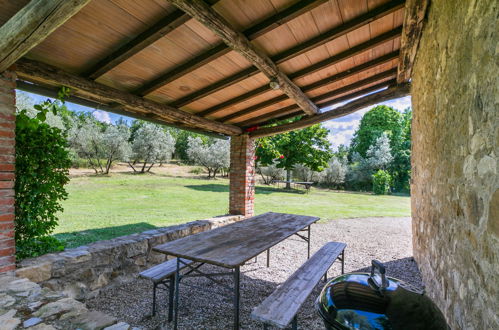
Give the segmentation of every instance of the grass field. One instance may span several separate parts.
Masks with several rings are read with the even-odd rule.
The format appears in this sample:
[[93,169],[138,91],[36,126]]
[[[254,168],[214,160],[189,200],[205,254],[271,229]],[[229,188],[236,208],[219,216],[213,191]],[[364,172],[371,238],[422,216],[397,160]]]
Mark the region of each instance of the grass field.
[[[67,243],[67,247],[73,247],[99,240],[107,239],[159,227],[182,223],[228,213],[228,179],[213,180],[167,176],[150,174],[143,175],[115,174],[109,177],[86,176],[73,178],[67,187],[70,196],[63,204],[65,210],[60,216],[60,222],[55,231],[55,236]],[[322,220],[372,216],[410,216],[410,197],[394,196],[377,196],[359,193],[336,192],[313,188],[309,194],[299,191],[287,192],[274,187],[258,186],[256,189],[255,210],[257,214],[269,211],[319,216]]]

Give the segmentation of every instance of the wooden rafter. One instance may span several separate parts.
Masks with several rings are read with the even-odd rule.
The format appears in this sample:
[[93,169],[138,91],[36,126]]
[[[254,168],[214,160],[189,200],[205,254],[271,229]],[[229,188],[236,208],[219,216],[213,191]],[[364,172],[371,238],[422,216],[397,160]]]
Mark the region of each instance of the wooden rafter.
[[[217,58],[226,54],[231,50],[225,43],[221,43],[188,60],[176,67],[160,75],[160,76],[138,88],[134,93],[144,96],[181,77],[212,61]],[[277,27],[314,8],[328,0],[301,0],[280,12],[249,28],[242,32],[249,40],[253,40]]]
[[[341,62],[351,57],[355,56],[382,44],[392,40],[400,36],[401,28],[397,28],[390,31],[340,53],[325,59],[310,66],[295,72],[287,75],[291,79],[296,79]],[[216,105],[198,113],[197,114],[201,116],[209,116],[230,106],[244,101],[264,93],[270,90],[268,84],[226,101]]]
[[41,42],[56,29],[74,15],[91,0],[74,0],[70,1],[64,0],[38,0],[36,1],[31,1],[0,27],[0,72],[3,72],[29,51]]
[[169,0],[175,5],[196,19],[216,34],[231,48],[239,53],[255,66],[270,79],[276,80],[279,85],[281,90],[291,99],[296,102],[305,113],[311,115],[316,114],[318,110],[315,104],[283,73],[279,70],[277,66],[269,57],[254,46],[251,43],[243,34],[235,30],[227,21],[204,2],[200,0],[193,1],[183,0]]
[[[237,125],[241,127],[245,127],[257,125],[258,126],[263,126],[270,123],[270,121],[281,120],[289,118],[295,117],[303,113],[295,107],[288,107],[282,108],[242,122],[238,122]],[[317,103],[318,107],[321,109],[331,106],[335,104],[351,100],[357,97],[365,95],[396,84],[396,79],[385,81],[378,84],[365,88],[361,90],[337,97],[327,101]]]
[[404,83],[404,84],[393,86],[379,92],[367,95],[363,97],[350,102],[333,110],[305,118],[299,120],[291,123],[272,127],[263,127],[249,133],[252,138],[256,138],[273,135],[307,127],[324,121],[348,115],[365,107],[378,103],[405,96],[410,94],[410,83]]
[[[351,20],[339,26],[333,28],[315,37],[271,57],[271,59],[274,63],[279,64],[291,59],[330,41],[345,35],[348,33],[387,15],[403,7],[404,5],[404,0],[391,1]],[[185,96],[170,104],[176,107],[181,107],[186,105],[240,81],[259,73],[258,69],[253,67],[244,70],[199,90]]]
[[[398,51],[390,53],[347,70],[302,87],[301,86],[303,92],[308,92],[313,90],[341,80],[370,69],[395,59],[398,57]],[[218,120],[224,122],[255,112],[274,104],[278,103],[287,99],[287,95],[281,95],[262,102],[233,113]]]
[[[141,33],[136,37],[130,41],[120,46],[114,51],[103,59],[82,75],[92,79],[96,79],[108,72],[117,66],[160,39],[191,19],[191,17],[180,10],[176,10],[160,20],[148,29]],[[216,4],[219,0],[212,0],[208,1],[210,5]]]
[[408,0],[406,4],[401,41],[401,50],[399,62],[397,79],[398,83],[401,83],[409,81],[411,77],[413,64],[415,59],[423,27],[424,20],[429,2],[429,0]]
[[112,107],[123,110],[127,112],[158,118],[167,123],[179,124],[208,131],[229,135],[237,135],[242,133],[242,130],[236,126],[223,124],[218,122],[206,119],[171,107],[167,105],[157,103],[143,98],[96,82],[90,79],[77,76],[46,64],[26,59],[22,59],[17,62],[16,69],[17,74],[21,79],[45,86],[64,86],[69,87],[72,91],[72,95]]

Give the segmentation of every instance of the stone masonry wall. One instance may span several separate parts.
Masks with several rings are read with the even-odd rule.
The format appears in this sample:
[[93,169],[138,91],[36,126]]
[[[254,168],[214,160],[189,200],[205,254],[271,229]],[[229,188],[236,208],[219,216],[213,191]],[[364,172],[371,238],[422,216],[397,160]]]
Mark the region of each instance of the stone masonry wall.
[[470,0],[466,1],[432,1],[420,43],[413,74],[412,100],[414,113],[413,123],[412,184],[413,238],[414,255],[420,266],[428,293],[441,308],[453,329],[499,329],[499,181],[498,176],[499,104],[498,33],[497,22],[499,2],[492,0]]
[[244,217],[231,215],[190,222],[185,224],[155,229],[139,233],[104,241],[100,241],[76,248],[68,249],[61,253],[49,254],[36,258],[23,260],[16,271],[17,276],[26,278],[43,286],[55,291],[61,291],[70,297],[80,300],[92,297],[98,294],[101,288],[126,282],[136,277],[141,270],[160,263],[166,260],[166,255],[152,251],[154,246],[190,235],[208,230],[241,220]]
[[9,71],[0,74],[0,273],[10,271],[15,268],[15,255],[14,228],[14,184],[15,152],[14,148],[15,142],[15,84],[16,76],[14,72]]

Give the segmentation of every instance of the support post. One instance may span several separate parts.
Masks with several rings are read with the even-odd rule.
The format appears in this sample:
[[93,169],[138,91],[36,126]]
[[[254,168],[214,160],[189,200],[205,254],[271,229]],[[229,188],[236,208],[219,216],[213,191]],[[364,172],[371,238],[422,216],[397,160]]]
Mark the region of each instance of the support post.
[[15,158],[15,100],[16,96],[15,89],[16,74],[12,71],[6,71],[0,74],[0,273],[11,271],[15,270],[15,243],[14,236],[15,232],[14,217],[14,200]]
[[230,183],[229,214],[240,214],[246,217],[250,217],[254,215],[255,174],[255,150],[254,141],[246,134],[231,137],[230,160]]

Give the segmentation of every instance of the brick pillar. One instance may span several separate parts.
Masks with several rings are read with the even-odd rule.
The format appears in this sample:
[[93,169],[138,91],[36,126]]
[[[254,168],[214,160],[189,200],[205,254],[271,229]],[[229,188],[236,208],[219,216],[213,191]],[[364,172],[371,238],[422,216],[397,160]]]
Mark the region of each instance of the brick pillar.
[[230,189],[229,214],[240,214],[247,217],[254,215],[255,174],[255,151],[254,140],[247,135],[231,136],[230,163]]
[[14,72],[8,71],[0,74],[0,273],[10,271],[15,269],[15,252],[14,229],[14,181],[15,175],[14,170],[15,164],[15,152],[14,148],[15,142],[15,86],[16,76]]

